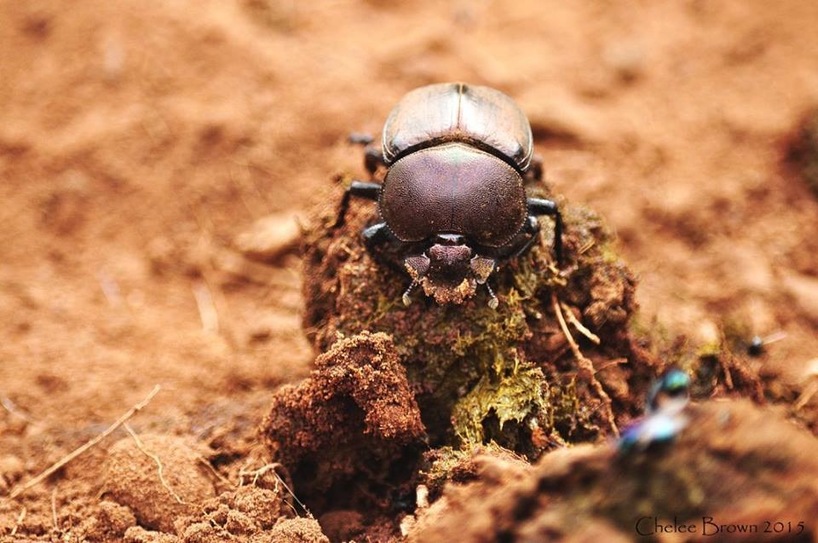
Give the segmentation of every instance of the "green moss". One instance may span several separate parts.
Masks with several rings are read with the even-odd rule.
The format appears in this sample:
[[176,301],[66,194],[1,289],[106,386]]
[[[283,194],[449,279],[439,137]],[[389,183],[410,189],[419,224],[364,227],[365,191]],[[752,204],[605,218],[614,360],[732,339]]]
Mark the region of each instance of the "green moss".
[[508,375],[493,376],[489,374],[484,375],[472,389],[455,404],[452,413],[455,433],[465,445],[472,446],[482,444],[486,439],[483,423],[491,415],[497,418],[501,433],[507,422],[512,421],[519,423],[530,417],[535,417],[539,420],[552,420],[548,386],[542,371],[534,366],[519,367]]

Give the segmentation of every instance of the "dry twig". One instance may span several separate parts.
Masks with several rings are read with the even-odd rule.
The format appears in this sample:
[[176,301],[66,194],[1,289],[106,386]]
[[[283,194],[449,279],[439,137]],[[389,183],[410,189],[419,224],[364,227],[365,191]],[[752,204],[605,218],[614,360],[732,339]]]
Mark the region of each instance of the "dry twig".
[[15,525],[10,533],[11,536],[15,536],[19,528],[22,524],[27,514],[27,508],[23,507],[18,516],[16,520]]
[[[275,476],[276,482],[276,486],[280,483],[296,503],[306,512],[308,516],[312,517],[312,515],[305,505],[297,497],[291,488],[292,480],[289,486],[275,469],[285,467],[279,463],[269,463],[261,467],[252,471],[246,472],[242,469],[239,474],[240,479],[239,486],[243,486],[244,482],[244,477],[252,475],[253,477],[251,484],[255,487],[259,479],[270,472]],[[298,516],[298,513],[294,506],[288,501],[287,503],[294,513]],[[286,478],[290,479],[288,473]]]
[[204,281],[195,281],[192,287],[192,290],[199,314],[203,330],[207,332],[219,333],[219,316],[210,290],[208,284]]
[[591,360],[584,356],[571,334],[561,309],[559,301],[555,293],[552,293],[552,304],[560,326],[567,340],[577,362],[580,374],[582,378],[587,379],[590,384],[598,396],[606,406],[606,417],[612,431],[617,438],[619,435],[619,431],[614,418],[612,407],[612,402],[609,396],[595,376],[596,371]]
[[210,462],[205,457],[201,455],[197,455],[197,460],[207,468],[213,475],[217,480],[228,488],[235,488],[232,482],[218,472]]
[[55,531],[59,533],[59,529],[57,512],[56,505],[56,500],[57,488],[53,488],[51,495],[51,505],[52,521]]
[[599,345],[601,342],[600,338],[579,321],[574,314],[565,304],[561,304],[565,315],[567,316],[567,318],[575,328],[594,344]]
[[806,385],[794,404],[794,410],[798,411],[804,408],[818,391],[818,379],[814,379]]
[[164,466],[162,463],[160,458],[154,453],[148,451],[141,439],[126,422],[123,426],[127,432],[131,435],[140,451],[154,461],[157,465],[159,478],[162,485],[171,495],[175,499],[177,503],[184,505],[185,503],[170,486],[164,476]]
[[10,414],[19,417],[27,422],[32,423],[36,422],[33,418],[18,408],[11,399],[4,395],[0,395],[0,405]]
[[115,431],[149,403],[162,387],[156,385],[145,399],[135,405],[103,432],[59,460],[44,471],[24,484],[15,488],[8,496],[13,499],[40,483],[67,464],[79,456],[99,443]]

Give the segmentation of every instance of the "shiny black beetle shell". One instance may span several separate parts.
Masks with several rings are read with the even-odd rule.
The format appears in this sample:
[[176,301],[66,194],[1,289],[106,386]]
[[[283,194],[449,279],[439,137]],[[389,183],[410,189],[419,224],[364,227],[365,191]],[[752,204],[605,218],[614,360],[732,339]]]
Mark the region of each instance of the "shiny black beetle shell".
[[527,118],[511,98],[492,88],[456,83],[447,83],[422,87],[405,95],[391,112],[384,126],[382,144],[384,162],[388,168],[379,200],[380,213],[393,235],[403,242],[422,241],[442,232],[455,232],[467,236],[471,242],[481,247],[496,248],[505,245],[522,229],[527,217],[526,194],[522,177],[530,166],[533,150],[531,130]]
[[531,163],[533,148],[531,128],[526,116],[510,97],[492,88],[461,83],[443,83],[421,87],[406,94],[393,109],[386,120],[382,134],[382,145],[384,160],[387,166],[413,151],[452,141],[467,143],[480,148],[486,148],[521,171],[526,171]]

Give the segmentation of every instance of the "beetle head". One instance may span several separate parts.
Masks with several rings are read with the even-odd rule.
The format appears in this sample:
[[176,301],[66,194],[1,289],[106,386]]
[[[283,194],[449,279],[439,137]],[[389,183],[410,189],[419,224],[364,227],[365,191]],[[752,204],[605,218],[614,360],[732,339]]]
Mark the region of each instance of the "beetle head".
[[[478,286],[486,283],[495,266],[495,260],[477,255],[473,251],[465,242],[463,236],[455,234],[440,234],[435,237],[433,244],[424,254],[407,257],[404,264],[413,281],[403,296],[403,302],[407,305],[412,302],[408,295],[419,284],[426,295],[434,298],[438,304],[453,303],[458,304],[475,295]],[[492,307],[497,307],[497,299],[487,284],[491,298],[488,304]]]

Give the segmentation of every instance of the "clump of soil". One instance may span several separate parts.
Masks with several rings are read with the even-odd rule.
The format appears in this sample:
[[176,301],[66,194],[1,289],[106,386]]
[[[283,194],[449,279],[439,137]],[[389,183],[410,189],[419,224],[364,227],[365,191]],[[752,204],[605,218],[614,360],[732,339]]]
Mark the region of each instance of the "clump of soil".
[[[597,215],[586,209],[563,204],[565,263],[559,270],[549,255],[555,231],[546,223],[541,241],[530,252],[503,264],[490,280],[500,302],[492,308],[488,289],[456,303],[441,303],[416,293],[414,302],[406,306],[402,298],[411,279],[400,268],[400,249],[393,246],[367,251],[360,232],[378,218],[373,205],[354,204],[340,226],[333,206],[318,208],[305,232],[303,243],[305,311],[304,328],[320,354],[310,378],[296,386],[286,386],[277,391],[261,429],[274,460],[289,468],[299,495],[339,539],[361,531],[339,527],[335,517],[356,516],[352,526],[376,525],[378,512],[412,511],[424,500],[437,499],[448,482],[482,481],[485,476],[474,452],[484,450],[518,470],[496,469],[498,484],[507,484],[547,451],[570,444],[599,441],[617,436],[619,426],[641,413],[649,383],[665,366],[630,329],[636,280],[616,255],[611,234]],[[697,396],[742,394],[764,401],[760,378],[739,358],[721,346],[685,361],[686,368],[701,380]],[[532,192],[545,195],[547,189],[539,184]],[[419,487],[427,497],[414,496]],[[367,519],[354,511],[369,511]]]
[[150,529],[168,532],[174,532],[174,521],[178,516],[193,513],[195,505],[215,495],[215,489],[203,456],[185,440],[174,436],[156,435],[142,435],[138,442],[130,437],[122,439],[110,448],[103,483],[102,495],[111,501],[127,507],[132,511],[140,525]]
[[112,446],[106,463],[102,493],[105,499],[97,507],[86,511],[87,518],[76,530],[84,540],[97,542],[166,543],[194,542],[213,543],[228,541],[328,543],[314,518],[293,517],[297,510],[288,486],[273,470],[275,466],[254,472],[253,484],[226,489],[216,495],[216,488],[225,485],[225,480],[214,482],[216,472],[206,464],[207,460],[185,440],[177,437],[147,434],[139,438],[139,442],[127,437]]
[[387,334],[363,332],[355,336],[339,341],[328,351],[316,359],[316,367],[308,379],[299,384],[282,387],[274,396],[270,411],[262,425],[262,432],[269,445],[275,460],[288,466],[297,485],[298,495],[307,500],[311,509],[322,512],[328,503],[351,500],[350,486],[359,477],[365,477],[367,486],[386,485],[407,479],[425,441],[425,432],[418,407],[393,342]]
[[133,512],[127,507],[111,501],[104,500],[99,503],[97,511],[92,515],[88,515],[78,530],[86,540],[92,543],[104,543],[110,541],[121,541],[127,530],[137,525],[137,521]]
[[[306,305],[304,328],[320,354],[310,378],[296,386],[286,386],[277,391],[261,429],[274,459],[289,468],[299,495],[317,513],[367,504],[389,509],[402,502],[413,508],[414,485],[424,481],[436,492],[466,462],[472,448],[492,443],[531,459],[566,443],[594,441],[617,433],[618,425],[641,411],[641,398],[660,364],[635,342],[627,326],[635,309],[633,276],[615,254],[610,234],[597,215],[586,209],[564,206],[565,267],[558,271],[550,256],[554,228],[545,225],[542,242],[528,253],[504,264],[490,279],[500,303],[492,309],[487,290],[459,303],[441,304],[421,295],[407,307],[401,299],[410,279],[395,264],[392,246],[373,254],[365,249],[359,232],[376,218],[375,208],[353,204],[343,225],[336,225],[335,207],[319,209],[306,231],[303,243]],[[365,480],[363,487],[351,491],[350,482]],[[421,450],[439,450],[421,458]],[[533,189],[544,194],[543,185]]]
[[203,543],[215,543],[225,541],[281,542],[300,541],[307,543],[324,543],[328,541],[313,518],[289,518],[293,507],[284,497],[283,489],[274,490],[252,486],[244,486],[232,491],[224,492],[216,498],[203,502],[200,513],[177,520],[177,531],[184,541],[195,541]]
[[[745,400],[707,403],[688,406],[689,423],[673,443],[623,455],[615,447],[581,446],[553,452],[528,469],[493,457],[479,460],[487,465],[508,464],[515,477],[487,474],[471,484],[448,487],[442,499],[420,515],[407,540],[428,543],[457,540],[466,543],[505,541],[589,541],[591,537],[608,541],[627,541],[644,534],[657,537],[656,524],[694,527],[693,539],[720,534],[718,538],[734,537],[740,525],[754,531],[752,540],[811,541],[818,529],[815,513],[818,508],[818,459],[814,454],[816,438],[769,408],[760,408]],[[496,467],[491,472],[503,471]]]
[[182,538],[168,533],[148,531],[138,525],[128,529],[124,536],[123,543],[180,543],[184,542],[211,543],[221,543],[225,541],[251,541],[255,543],[330,543],[315,519],[298,517],[300,518],[279,518],[270,529],[261,531],[249,531],[247,526],[235,527],[233,532],[227,531],[225,527],[205,522],[191,525]]

